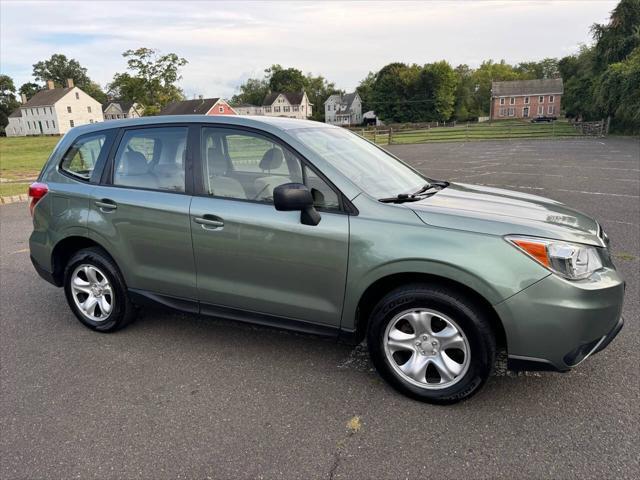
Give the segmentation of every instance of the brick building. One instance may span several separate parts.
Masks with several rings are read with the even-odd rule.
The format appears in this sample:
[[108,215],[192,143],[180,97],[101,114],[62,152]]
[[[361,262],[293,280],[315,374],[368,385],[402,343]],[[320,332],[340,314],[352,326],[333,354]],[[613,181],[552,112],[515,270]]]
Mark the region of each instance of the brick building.
[[555,79],[545,79],[492,82],[491,99],[491,110],[490,115],[492,120],[515,118],[533,118],[545,116],[550,117],[558,117],[560,113],[561,97],[563,93],[563,83],[561,78]]

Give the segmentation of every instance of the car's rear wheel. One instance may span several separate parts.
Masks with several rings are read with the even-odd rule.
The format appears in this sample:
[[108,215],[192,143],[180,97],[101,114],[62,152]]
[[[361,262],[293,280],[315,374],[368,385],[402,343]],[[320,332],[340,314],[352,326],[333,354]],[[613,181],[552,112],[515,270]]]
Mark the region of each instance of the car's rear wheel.
[[422,401],[442,404],[453,403],[470,397],[482,386],[489,376],[495,357],[495,337],[483,310],[454,290],[426,284],[419,284],[400,287],[386,295],[373,310],[368,328],[368,344],[373,362],[380,374],[395,388],[405,394]]
[[98,248],[89,248],[78,251],[69,261],[66,267],[64,277],[64,284],[65,294],[70,307],[78,319],[86,326],[94,330],[102,332],[110,332],[120,329],[132,321],[135,317],[135,308],[128,297],[125,283],[119,270],[111,258],[102,250]]

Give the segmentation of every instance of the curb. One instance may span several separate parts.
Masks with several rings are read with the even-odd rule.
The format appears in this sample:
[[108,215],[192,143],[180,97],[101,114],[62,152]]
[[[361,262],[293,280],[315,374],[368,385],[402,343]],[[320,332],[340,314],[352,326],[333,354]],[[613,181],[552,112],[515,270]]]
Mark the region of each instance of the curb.
[[6,196],[0,197],[0,205],[10,204],[12,203],[27,202],[28,200],[28,195],[24,194],[19,194],[21,195]]

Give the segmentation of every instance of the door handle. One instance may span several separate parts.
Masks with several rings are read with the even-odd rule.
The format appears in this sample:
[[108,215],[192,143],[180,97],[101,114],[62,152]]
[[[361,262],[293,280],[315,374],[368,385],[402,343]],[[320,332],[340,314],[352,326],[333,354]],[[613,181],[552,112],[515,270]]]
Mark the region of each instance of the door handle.
[[117,204],[111,200],[107,199],[101,199],[103,200],[95,201],[95,205],[100,208],[103,212],[112,211],[116,209],[117,209]]
[[211,230],[215,230],[220,229],[224,226],[224,222],[219,217],[209,216],[202,217],[194,217],[194,222],[201,225],[203,229]]

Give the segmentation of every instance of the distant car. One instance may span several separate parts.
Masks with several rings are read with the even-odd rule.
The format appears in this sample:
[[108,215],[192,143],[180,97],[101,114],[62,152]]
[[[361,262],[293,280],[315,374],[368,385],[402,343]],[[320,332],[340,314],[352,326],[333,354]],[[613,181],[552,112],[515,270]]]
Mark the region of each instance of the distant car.
[[557,117],[553,116],[540,116],[533,118],[530,123],[549,123],[553,122],[557,120]]
[[[40,276],[63,289],[72,312],[85,326],[100,332],[112,332],[132,321],[141,305],[158,304],[189,312],[367,342],[374,365],[391,386],[412,397],[434,403],[451,403],[469,397],[485,383],[494,365],[497,351],[508,351],[508,368],[566,371],[605,347],[621,329],[624,283],[610,259],[607,236],[595,220],[556,201],[520,192],[429,179],[376,145],[344,129],[315,122],[282,118],[227,116],[179,116],[119,120],[72,128],[56,147],[29,193],[34,229],[29,241],[32,262]],[[260,335],[247,330],[245,343],[261,342]],[[238,355],[252,354],[255,349],[238,345]]]

